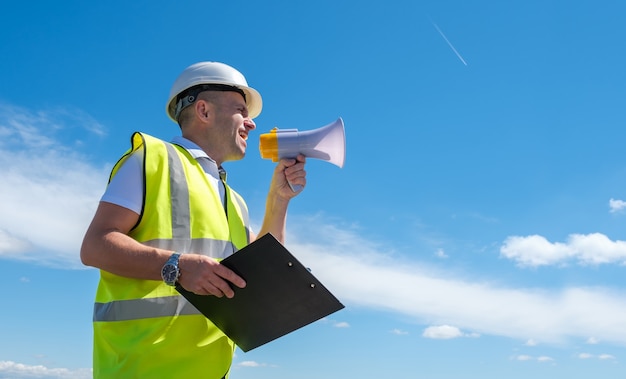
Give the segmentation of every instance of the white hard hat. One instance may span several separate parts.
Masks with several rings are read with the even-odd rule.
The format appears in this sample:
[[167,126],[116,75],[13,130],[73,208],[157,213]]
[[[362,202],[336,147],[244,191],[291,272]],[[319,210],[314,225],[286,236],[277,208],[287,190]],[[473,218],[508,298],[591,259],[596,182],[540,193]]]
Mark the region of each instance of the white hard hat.
[[178,77],[175,81],[171,89],[169,99],[166,106],[166,113],[174,122],[178,122],[177,119],[183,109],[195,101],[196,93],[179,99],[179,95],[196,86],[207,85],[206,89],[225,91],[234,91],[242,93],[245,98],[249,116],[251,118],[255,118],[261,113],[262,107],[262,99],[259,93],[254,89],[248,86],[246,79],[239,71],[228,65],[217,62],[200,62],[187,67]]

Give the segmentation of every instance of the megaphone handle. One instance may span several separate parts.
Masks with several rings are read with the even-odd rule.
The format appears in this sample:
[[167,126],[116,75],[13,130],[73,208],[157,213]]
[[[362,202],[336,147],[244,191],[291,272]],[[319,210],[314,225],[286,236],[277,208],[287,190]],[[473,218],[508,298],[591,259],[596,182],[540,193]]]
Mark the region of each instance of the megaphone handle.
[[[301,185],[293,184],[287,180],[287,182],[289,186],[294,193],[300,192],[303,188],[303,186]],[[280,157],[280,159],[286,158],[291,159],[296,159],[295,157],[287,156],[282,156],[284,157]]]
[[293,192],[298,192],[302,190],[303,188],[303,186],[301,185],[294,185],[290,182],[288,180],[288,183]]

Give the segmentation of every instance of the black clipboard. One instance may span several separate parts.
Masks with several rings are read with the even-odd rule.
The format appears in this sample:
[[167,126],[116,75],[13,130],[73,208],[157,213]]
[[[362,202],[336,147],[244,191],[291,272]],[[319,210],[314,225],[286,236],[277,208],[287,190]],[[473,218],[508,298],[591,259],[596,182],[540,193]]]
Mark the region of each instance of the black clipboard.
[[242,289],[232,286],[235,293],[233,298],[198,295],[188,291],[177,284],[176,289],[193,305],[219,328],[245,352],[249,351],[318,320],[343,308],[345,306],[317,280],[308,269],[304,266],[277,240],[271,234],[267,234],[221,261],[223,265],[234,271],[246,281],[246,287]]

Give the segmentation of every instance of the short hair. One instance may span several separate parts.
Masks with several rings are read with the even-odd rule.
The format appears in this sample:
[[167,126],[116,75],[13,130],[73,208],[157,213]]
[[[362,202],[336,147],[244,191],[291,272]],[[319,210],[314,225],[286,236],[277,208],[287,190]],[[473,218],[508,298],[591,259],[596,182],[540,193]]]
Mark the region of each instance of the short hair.
[[[206,90],[197,93],[192,104],[196,102],[199,99],[208,102],[217,106],[218,104],[218,99],[222,91]],[[194,109],[196,109],[192,106],[186,106],[180,113],[178,119],[178,123],[181,128],[186,123],[193,119]]]
[[174,114],[175,112],[175,118],[178,119],[183,110],[184,110],[196,101],[200,93],[208,91],[216,91],[223,92],[230,91],[240,93],[246,102],[247,99],[244,91],[235,86],[224,84],[201,84],[189,88],[183,91],[177,96],[176,100]]

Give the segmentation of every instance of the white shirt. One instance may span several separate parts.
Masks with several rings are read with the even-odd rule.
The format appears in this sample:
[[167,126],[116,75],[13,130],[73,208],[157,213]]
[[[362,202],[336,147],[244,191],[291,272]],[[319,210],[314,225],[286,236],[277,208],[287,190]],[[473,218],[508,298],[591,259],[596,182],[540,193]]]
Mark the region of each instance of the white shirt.
[[[118,170],[116,174],[112,179],[101,198],[101,201],[115,204],[128,209],[138,214],[141,213],[143,202],[143,165],[144,149],[142,148],[129,156]],[[172,143],[179,145],[186,149],[200,164],[204,170],[209,180],[219,194],[223,203],[225,195],[225,190],[220,180],[220,170],[215,161],[208,156],[200,147],[191,141],[181,136],[177,136],[172,139]]]

